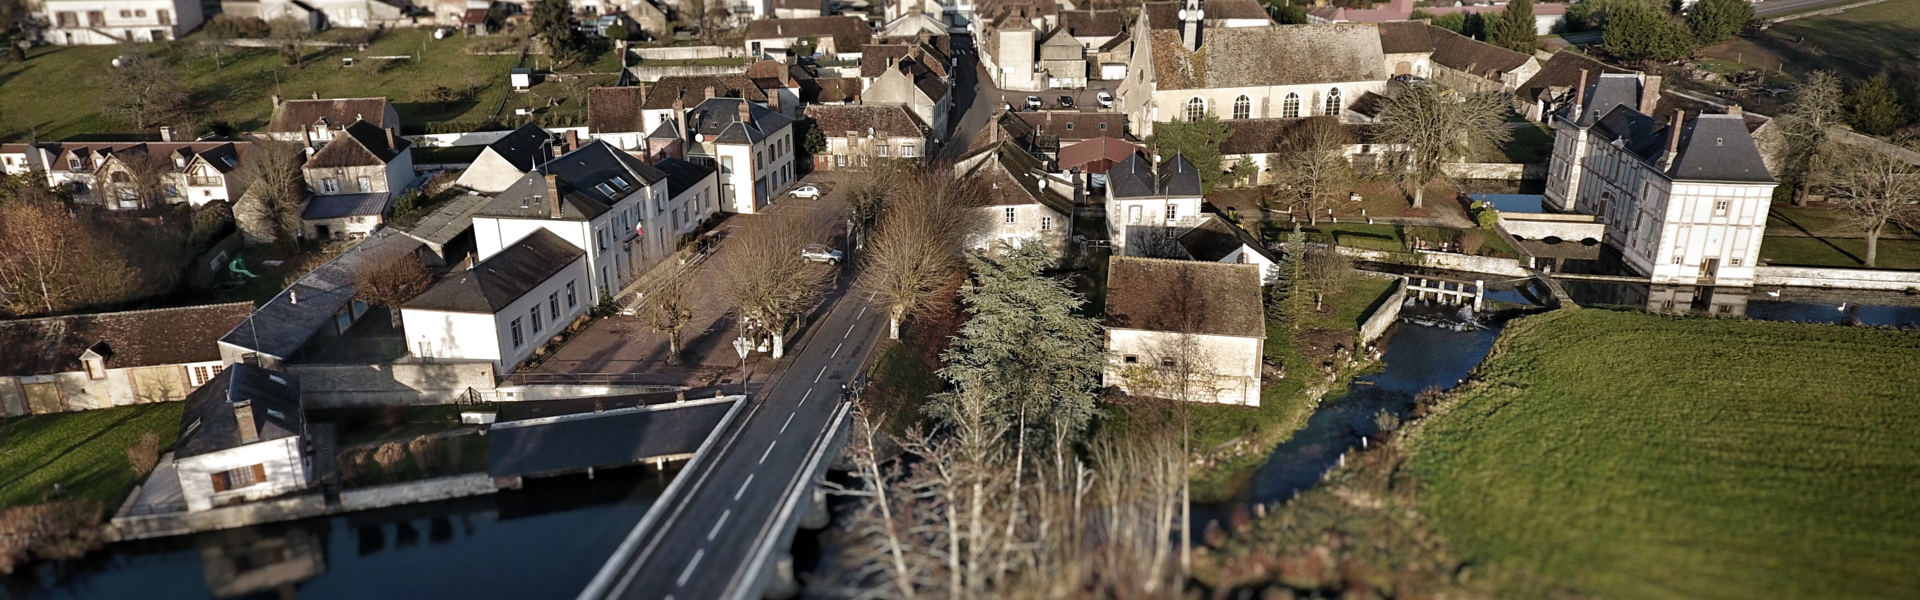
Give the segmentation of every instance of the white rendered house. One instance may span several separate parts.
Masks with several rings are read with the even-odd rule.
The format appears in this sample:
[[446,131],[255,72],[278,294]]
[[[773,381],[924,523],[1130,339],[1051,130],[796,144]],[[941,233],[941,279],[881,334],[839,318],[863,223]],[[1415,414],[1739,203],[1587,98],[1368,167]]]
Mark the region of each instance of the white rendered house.
[[403,327],[410,351],[421,358],[492,361],[499,374],[507,374],[591,308],[592,298],[587,295],[586,251],[542,228],[463,271],[455,271],[401,307]]
[[312,465],[306,451],[306,427],[296,376],[241,363],[232,365],[186,398],[179,435],[174,448],[174,467],[189,510],[199,511],[233,503],[267,498],[301,490],[313,483]]
[[1184,401],[1259,406],[1262,386],[1261,375],[1266,326],[1261,300],[1261,269],[1255,265],[1119,256],[1110,258],[1105,331],[1109,357],[1103,373],[1106,385],[1118,387],[1130,394]]
[[473,224],[477,258],[487,260],[535,231],[545,230],[586,251],[586,266],[590,275],[582,284],[583,302],[596,303],[601,296],[614,296],[640,273],[641,249],[635,246],[639,236],[653,234],[640,224],[657,213],[668,195],[665,173],[598,139],[532,170],[474,214]]
[[1190,227],[1199,223],[1202,200],[1202,183],[1197,169],[1183,157],[1178,155],[1156,167],[1144,154],[1133,154],[1113,166],[1107,173],[1106,206],[1109,238],[1112,242],[1115,255],[1141,255],[1144,241],[1157,235],[1171,241],[1178,228]]
[[204,20],[201,3],[193,0],[44,0],[43,8],[48,26],[42,33],[44,41],[56,45],[105,45],[129,42],[154,42],[176,40],[199,26]]

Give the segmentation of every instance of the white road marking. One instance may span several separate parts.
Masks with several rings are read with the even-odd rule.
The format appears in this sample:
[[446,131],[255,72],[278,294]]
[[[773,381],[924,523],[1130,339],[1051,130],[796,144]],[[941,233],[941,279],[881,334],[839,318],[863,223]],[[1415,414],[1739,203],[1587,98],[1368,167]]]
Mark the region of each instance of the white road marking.
[[708,541],[712,541],[715,537],[717,533],[725,523],[730,515],[730,508],[729,510],[724,511],[722,516],[718,519],[706,538]]
[[865,312],[867,311],[869,307],[863,306],[860,312],[856,315],[856,319],[863,317]]
[[797,414],[797,412],[791,413],[789,417],[783,425],[782,430],[781,428],[780,433],[784,434],[793,419]]
[[851,333],[857,325],[857,323],[849,325],[849,328],[845,334],[843,334],[843,340],[850,336]]
[[823,366],[823,367],[817,376],[816,375],[815,383],[819,382],[822,377],[824,376],[824,372],[827,370],[828,366]]
[[743,483],[733,497],[735,501],[739,500],[744,492],[753,480],[754,474],[750,473],[747,479]]
[[830,355],[830,358],[837,357],[837,354],[843,345],[843,344],[837,344],[836,347]]
[[777,440],[772,441],[774,442],[770,442],[768,449],[763,453],[763,455],[759,461],[762,465],[766,459],[770,454],[772,449],[777,445]]
[[683,586],[704,555],[704,550],[698,550],[687,566],[676,580],[676,586]]
[[799,403],[800,406],[804,406],[804,404],[809,396],[812,390],[808,389]]

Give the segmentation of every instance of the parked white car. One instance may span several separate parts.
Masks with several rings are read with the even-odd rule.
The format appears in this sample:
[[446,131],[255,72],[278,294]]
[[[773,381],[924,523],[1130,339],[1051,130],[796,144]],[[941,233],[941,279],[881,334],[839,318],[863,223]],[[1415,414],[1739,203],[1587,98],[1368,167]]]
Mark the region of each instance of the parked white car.
[[837,264],[842,260],[843,256],[841,252],[830,248],[822,244],[807,244],[802,247],[801,256],[805,259],[812,262],[822,262],[830,264]]
[[1030,111],[1036,111],[1041,109],[1043,105],[1041,99],[1037,96],[1028,96],[1026,100],[1026,108]]
[[818,198],[821,194],[821,190],[816,186],[811,184],[807,184],[794,189],[791,193],[793,196],[801,198]]
[[1105,91],[1100,91],[1096,96],[1098,104],[1102,108],[1112,108],[1114,103],[1114,96]]

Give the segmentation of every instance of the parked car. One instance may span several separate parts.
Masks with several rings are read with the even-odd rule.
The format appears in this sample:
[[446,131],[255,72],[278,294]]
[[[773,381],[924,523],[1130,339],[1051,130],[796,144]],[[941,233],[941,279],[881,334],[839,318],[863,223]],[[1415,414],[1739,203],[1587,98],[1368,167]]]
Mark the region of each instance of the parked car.
[[1058,101],[1061,108],[1067,108],[1069,109],[1074,107],[1074,101],[1073,96],[1064,95],[1060,96]]
[[801,198],[818,198],[821,194],[821,190],[816,186],[812,184],[806,184],[794,189],[790,195]]
[[801,256],[811,262],[821,262],[829,264],[836,264],[840,262],[843,256],[841,252],[830,248],[822,244],[807,244],[801,248]]
[[1098,103],[1101,108],[1112,108],[1114,104],[1114,97],[1109,93],[1105,91],[1099,91],[1096,97]]
[[1028,96],[1026,100],[1026,108],[1030,111],[1040,110],[1042,108],[1043,104],[1041,100],[1038,96]]

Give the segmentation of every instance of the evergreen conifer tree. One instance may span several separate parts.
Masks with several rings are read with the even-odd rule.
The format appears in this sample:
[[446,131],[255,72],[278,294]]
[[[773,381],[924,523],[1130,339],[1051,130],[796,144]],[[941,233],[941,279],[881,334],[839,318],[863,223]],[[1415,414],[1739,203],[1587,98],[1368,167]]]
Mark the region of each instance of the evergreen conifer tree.
[[1889,135],[1900,129],[1906,122],[1904,111],[1898,97],[1891,88],[1888,74],[1883,72],[1858,85],[1848,97],[1846,103],[1847,121],[1854,129],[1870,135],[1881,136]]
[[1537,32],[1532,0],[1513,0],[1508,3],[1504,12],[1487,35],[1489,43],[1522,53],[1531,55],[1537,47]]

